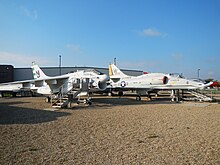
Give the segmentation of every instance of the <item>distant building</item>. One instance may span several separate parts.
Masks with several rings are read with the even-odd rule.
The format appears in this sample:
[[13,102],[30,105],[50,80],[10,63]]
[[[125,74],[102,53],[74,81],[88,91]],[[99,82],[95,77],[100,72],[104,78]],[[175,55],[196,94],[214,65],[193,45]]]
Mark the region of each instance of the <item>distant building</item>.
[[[32,70],[31,68],[12,68],[14,67],[10,65],[0,65],[0,79],[1,83],[4,82],[17,81],[28,80],[33,79]],[[70,72],[74,72],[78,70],[93,69],[95,69],[102,73],[104,73],[108,75],[108,68],[104,68],[88,67],[61,67],[61,74],[65,74]],[[46,75],[51,76],[55,76],[60,75],[60,68],[58,67],[41,67],[41,68]],[[138,70],[128,70],[122,69],[122,71],[126,74],[134,76],[143,74],[143,72]],[[7,67],[5,66],[9,66]],[[8,68],[8,70],[6,69]],[[3,78],[4,76],[4,80]],[[5,69],[2,69],[3,68]]]
[[14,72],[14,67],[11,65],[0,65],[0,83],[10,82],[14,81],[14,76],[13,78]]

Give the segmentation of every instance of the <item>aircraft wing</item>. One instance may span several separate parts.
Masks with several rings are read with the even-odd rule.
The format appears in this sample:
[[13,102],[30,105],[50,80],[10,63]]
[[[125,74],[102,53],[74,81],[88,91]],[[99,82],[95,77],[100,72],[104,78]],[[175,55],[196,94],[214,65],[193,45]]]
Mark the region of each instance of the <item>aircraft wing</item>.
[[146,91],[150,91],[154,89],[153,85],[152,87],[147,87],[149,88],[143,87],[111,87],[112,90],[117,91],[131,91],[129,90],[138,91],[143,91],[141,90]]
[[0,86],[0,91],[9,91],[20,90],[22,88],[29,88],[33,86],[34,84],[34,80],[25,80],[23,81],[18,81],[5,83],[1,83]]
[[49,85],[50,84],[56,84],[63,81],[64,80],[68,79],[69,77],[68,75],[64,75],[65,76],[46,77],[48,78],[36,79],[30,80],[18,81],[5,83],[1,83],[0,86],[0,91],[12,91],[16,89],[17,90],[19,90],[23,88],[29,89],[29,88],[33,87],[34,84],[36,88],[37,87],[40,87],[44,85],[44,81],[45,82]]
[[152,89],[159,90],[168,90],[183,89],[195,89],[195,87],[187,85],[167,85],[163,86],[157,86]]
[[43,86],[43,85],[45,81],[48,85],[59,84],[63,82],[63,81],[68,79],[69,77],[69,75],[63,75],[61,76],[49,77],[40,79],[34,80],[34,83],[36,87],[39,87]]
[[202,89],[208,87],[214,83],[212,82],[210,82],[206,84],[201,83],[201,84],[194,85],[190,84],[178,84],[180,85],[176,84],[172,84],[160,85],[153,87],[153,89],[160,90],[174,90],[179,89],[183,90],[194,89]]

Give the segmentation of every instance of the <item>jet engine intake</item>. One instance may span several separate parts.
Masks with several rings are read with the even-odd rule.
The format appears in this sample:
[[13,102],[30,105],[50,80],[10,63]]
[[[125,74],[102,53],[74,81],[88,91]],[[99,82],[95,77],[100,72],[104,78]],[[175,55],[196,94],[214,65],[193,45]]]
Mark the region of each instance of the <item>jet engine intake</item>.
[[107,87],[107,82],[109,79],[109,77],[108,76],[103,74],[104,75],[99,75],[99,77],[96,77],[98,78],[90,82],[90,87],[94,89],[95,90],[101,91],[100,90],[102,91],[106,89]]
[[107,88],[107,84],[106,81],[102,82],[104,81],[99,81],[98,84],[98,88],[101,90],[105,90]]
[[109,79],[109,77],[108,76],[103,74],[104,75],[100,75],[99,77],[98,86],[100,90],[105,90],[107,87],[107,82]]

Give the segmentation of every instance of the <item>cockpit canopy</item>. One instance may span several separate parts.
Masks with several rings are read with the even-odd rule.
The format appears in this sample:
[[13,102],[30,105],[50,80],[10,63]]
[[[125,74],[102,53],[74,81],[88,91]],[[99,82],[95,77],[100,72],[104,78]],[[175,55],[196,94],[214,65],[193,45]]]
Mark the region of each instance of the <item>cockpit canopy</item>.
[[86,69],[84,70],[80,70],[68,72],[67,74],[70,73],[74,73],[79,71],[84,73],[87,74],[91,74],[91,73],[95,75],[101,75],[105,74],[95,69]]
[[185,77],[181,74],[177,73],[170,73],[169,76],[174,77],[180,78],[184,78]]
[[194,78],[190,80],[200,83],[205,83],[202,79],[196,78]]
[[104,74],[99,71],[95,69],[86,69],[82,71],[85,73],[93,73],[98,75],[102,75]]

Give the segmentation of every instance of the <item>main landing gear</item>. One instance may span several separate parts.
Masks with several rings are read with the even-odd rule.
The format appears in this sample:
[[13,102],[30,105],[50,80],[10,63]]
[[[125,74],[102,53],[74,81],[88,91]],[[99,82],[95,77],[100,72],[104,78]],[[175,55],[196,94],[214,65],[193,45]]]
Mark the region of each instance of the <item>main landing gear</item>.
[[92,105],[92,103],[91,98],[87,98],[89,99],[79,100],[77,100],[77,104],[84,103],[85,104]]
[[136,100],[139,101],[141,101],[141,96],[139,94],[137,97],[136,95]]

